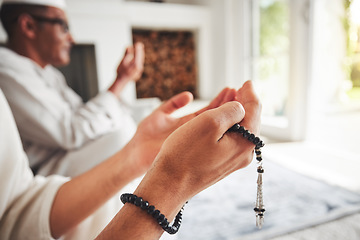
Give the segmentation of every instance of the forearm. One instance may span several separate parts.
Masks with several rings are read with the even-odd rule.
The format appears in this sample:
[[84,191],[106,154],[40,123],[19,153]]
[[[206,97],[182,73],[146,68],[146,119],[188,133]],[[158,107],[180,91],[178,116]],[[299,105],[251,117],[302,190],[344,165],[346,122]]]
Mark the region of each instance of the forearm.
[[122,188],[132,180],[140,175],[138,171],[127,161],[128,155],[128,145],[124,149],[86,173],[79,176],[64,184],[59,190],[55,198],[50,216],[50,224],[52,235],[55,237],[59,237],[78,224],[83,220],[90,215]]
[[108,91],[112,92],[113,94],[119,98],[121,93],[125,87],[132,79],[126,77],[118,76],[117,77],[113,83],[109,88]]

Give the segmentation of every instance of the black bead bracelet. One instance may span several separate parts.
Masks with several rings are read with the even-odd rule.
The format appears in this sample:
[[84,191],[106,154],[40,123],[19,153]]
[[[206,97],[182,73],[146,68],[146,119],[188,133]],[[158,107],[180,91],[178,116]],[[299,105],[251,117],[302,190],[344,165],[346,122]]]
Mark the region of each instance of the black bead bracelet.
[[182,219],[183,209],[184,211],[184,206],[182,207],[176,216],[173,224],[171,226],[170,224],[165,216],[158,210],[153,205],[149,205],[148,201],[143,200],[142,198],[130,193],[125,193],[120,196],[120,200],[125,204],[126,203],[130,203],[144,210],[155,219],[158,223],[163,229],[165,231],[170,234],[174,234],[177,233],[180,227]]

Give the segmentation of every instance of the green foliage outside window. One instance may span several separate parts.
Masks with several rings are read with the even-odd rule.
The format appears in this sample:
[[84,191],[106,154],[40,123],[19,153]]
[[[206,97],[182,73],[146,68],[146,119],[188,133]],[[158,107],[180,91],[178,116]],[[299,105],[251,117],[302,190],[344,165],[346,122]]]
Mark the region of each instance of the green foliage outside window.
[[262,98],[268,103],[264,105],[265,113],[275,116],[282,116],[286,114],[285,111],[288,91],[289,65],[289,9],[288,0],[259,0],[259,13],[260,17],[259,21],[259,55],[257,59],[256,70],[256,77],[262,84],[264,90]]
[[360,39],[359,41],[360,35],[360,26],[353,23],[351,20],[350,10],[354,1],[355,0],[343,0],[345,12],[345,16],[343,20],[343,24],[346,35],[346,44],[347,54],[345,64],[345,70],[347,77],[347,79],[351,80],[352,84],[354,88],[350,90],[349,95],[351,99],[360,99],[359,92],[360,94]]
[[286,1],[275,1],[268,0],[264,1],[261,1],[260,12],[260,28],[259,49],[261,60],[259,68],[259,78],[263,80],[271,77],[275,75],[283,74],[284,64],[286,65],[288,53],[289,43],[288,33],[289,29],[289,24],[288,7]]
[[277,55],[283,53],[288,50],[289,42],[288,36],[289,26],[289,20],[288,7],[285,1],[262,1],[260,12],[261,17],[260,20],[260,56],[268,56]]

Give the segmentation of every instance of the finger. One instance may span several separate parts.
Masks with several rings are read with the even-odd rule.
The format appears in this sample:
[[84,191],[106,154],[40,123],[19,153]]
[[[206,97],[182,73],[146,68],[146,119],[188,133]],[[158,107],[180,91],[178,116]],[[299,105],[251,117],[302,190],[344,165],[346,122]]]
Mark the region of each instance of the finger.
[[234,89],[228,89],[226,92],[226,93],[223,99],[222,100],[221,105],[225,103],[230,101],[234,101],[236,96],[236,90]]
[[[210,104],[209,105],[201,109],[194,113],[196,114],[194,115],[198,115],[207,110],[215,108],[228,101],[224,101],[225,97],[227,99],[229,99],[231,95],[236,95],[236,93],[235,89],[225,88],[210,102]],[[229,92],[234,92],[231,94],[229,94]],[[233,98],[232,100],[234,100]]]
[[189,103],[193,100],[193,95],[189,92],[185,91],[176,95],[167,101],[157,109],[167,114],[170,114],[179,109],[183,107]]
[[231,127],[236,123],[241,122],[244,118],[245,114],[245,110],[242,105],[238,102],[234,101],[230,102],[228,102],[217,108],[208,111],[204,113],[208,117],[213,120],[214,126],[217,129],[215,133],[215,137],[218,139],[222,138],[222,137],[225,133]]
[[255,93],[253,85],[251,81],[246,81],[243,86],[237,91],[236,98],[243,106],[246,112],[246,116],[241,123],[244,127],[255,134],[259,134],[260,130],[261,104],[256,94]]
[[134,50],[133,46],[130,46],[126,48],[122,62],[127,65],[130,64],[134,57]]
[[134,48],[135,54],[134,52],[135,60],[134,58],[135,62],[137,68],[142,69],[144,64],[145,55],[144,48],[144,44],[140,42],[136,42],[138,43],[135,43]]
[[248,80],[250,81],[246,81],[241,88],[237,91],[236,96],[237,100],[238,100],[243,103],[249,102],[258,101],[258,97],[256,96],[252,81]]
[[208,109],[210,109],[220,106],[223,101],[223,100],[228,93],[228,90],[229,92],[230,88],[224,88],[210,103],[208,106]]

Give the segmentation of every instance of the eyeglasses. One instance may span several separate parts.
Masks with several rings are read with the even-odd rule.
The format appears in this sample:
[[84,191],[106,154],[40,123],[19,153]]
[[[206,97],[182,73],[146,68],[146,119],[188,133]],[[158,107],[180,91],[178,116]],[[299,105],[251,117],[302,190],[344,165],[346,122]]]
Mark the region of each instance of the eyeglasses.
[[69,26],[67,22],[67,21],[64,20],[59,18],[50,18],[39,16],[31,15],[31,17],[35,20],[40,22],[44,22],[52,24],[57,24],[61,26],[63,30],[64,34],[65,33],[69,32]]

